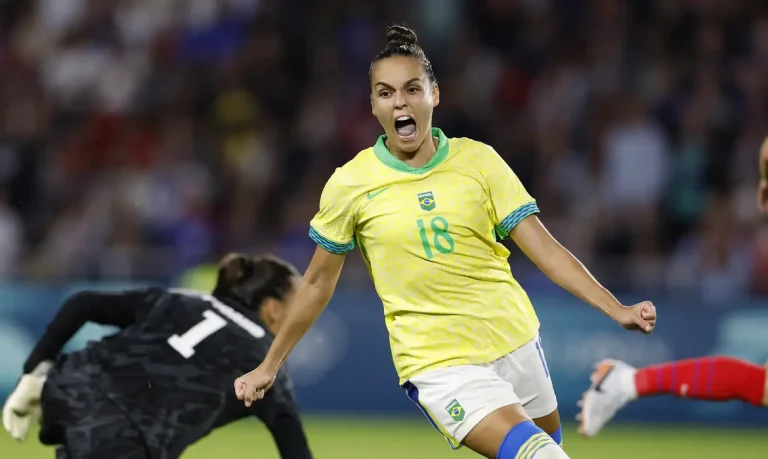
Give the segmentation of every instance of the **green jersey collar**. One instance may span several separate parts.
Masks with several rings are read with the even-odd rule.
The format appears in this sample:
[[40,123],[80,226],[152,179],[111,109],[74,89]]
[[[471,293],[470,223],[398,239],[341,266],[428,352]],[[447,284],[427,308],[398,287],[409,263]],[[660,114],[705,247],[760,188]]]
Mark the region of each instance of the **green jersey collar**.
[[391,168],[399,171],[414,174],[423,174],[431,170],[443,161],[448,156],[449,150],[449,144],[448,139],[444,134],[440,128],[432,127],[432,137],[438,137],[438,146],[435,154],[428,163],[421,167],[417,168],[412,167],[395,157],[387,148],[385,144],[386,138],[386,134],[380,136],[374,146],[374,152],[376,156],[382,163]]

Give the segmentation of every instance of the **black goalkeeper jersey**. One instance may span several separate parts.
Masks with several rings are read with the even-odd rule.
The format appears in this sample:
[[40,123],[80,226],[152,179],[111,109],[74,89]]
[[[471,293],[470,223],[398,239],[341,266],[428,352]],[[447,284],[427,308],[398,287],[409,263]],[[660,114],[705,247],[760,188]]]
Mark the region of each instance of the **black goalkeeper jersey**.
[[[169,457],[177,456],[188,446],[215,428],[252,415],[261,419],[271,430],[283,458],[311,458],[299,416],[289,377],[285,371],[280,372],[273,387],[262,400],[247,408],[235,397],[233,383],[236,378],[258,366],[265,357],[273,338],[263,323],[250,311],[233,299],[180,290],[142,289],[118,293],[86,292],[76,294],[67,300],[38,343],[25,365],[25,372],[30,372],[43,360],[57,360],[47,384],[70,388],[88,387],[75,383],[86,377],[89,384],[95,384],[107,402],[118,406],[141,431],[149,449],[169,451]],[[56,358],[64,345],[87,321],[120,327],[119,332],[89,344],[82,350]],[[44,399],[44,420],[41,441],[51,444],[63,442],[55,427],[46,426],[45,420],[62,426],[67,424],[65,413],[47,413]],[[69,402],[76,402],[78,394],[69,394]]]

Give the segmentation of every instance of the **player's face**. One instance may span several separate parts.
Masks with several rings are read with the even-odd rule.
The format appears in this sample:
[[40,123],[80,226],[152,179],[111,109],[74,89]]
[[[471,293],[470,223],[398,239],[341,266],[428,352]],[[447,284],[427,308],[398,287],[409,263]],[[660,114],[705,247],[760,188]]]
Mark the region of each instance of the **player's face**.
[[372,69],[371,82],[372,82],[371,95],[372,112],[384,129],[387,136],[389,149],[410,153],[416,151],[427,139],[431,141],[432,116],[433,108],[439,104],[439,89],[432,84],[419,61],[411,57],[403,56],[394,56],[377,62]]
[[282,301],[271,298],[267,299],[261,308],[261,319],[265,322],[272,333],[277,334],[282,324],[286,314],[288,306],[292,303],[293,298],[300,282],[300,278],[296,277],[293,281],[293,289],[287,293]]

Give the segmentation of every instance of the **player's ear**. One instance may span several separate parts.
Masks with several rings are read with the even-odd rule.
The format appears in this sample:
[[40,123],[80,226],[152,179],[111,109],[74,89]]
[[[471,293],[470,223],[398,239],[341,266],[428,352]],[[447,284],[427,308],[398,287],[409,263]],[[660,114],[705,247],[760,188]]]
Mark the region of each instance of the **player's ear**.
[[273,333],[276,333],[284,315],[283,306],[281,302],[274,298],[268,297],[263,300],[259,310],[259,315],[261,319]]
[[432,87],[433,107],[437,107],[439,105],[440,99],[440,91],[438,86],[436,85],[432,85]]
[[376,115],[376,110],[374,102],[373,94],[372,91],[369,97],[371,106],[371,112],[375,117]]
[[260,306],[260,310],[263,316],[272,319],[276,314],[276,305],[277,301],[273,298],[268,297],[265,298]]

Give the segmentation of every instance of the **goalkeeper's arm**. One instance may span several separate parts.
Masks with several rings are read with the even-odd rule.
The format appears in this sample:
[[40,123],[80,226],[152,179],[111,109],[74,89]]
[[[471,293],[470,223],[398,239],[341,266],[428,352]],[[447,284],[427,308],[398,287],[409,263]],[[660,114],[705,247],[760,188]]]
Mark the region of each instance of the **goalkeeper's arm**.
[[94,292],[80,292],[68,298],[61,307],[32,351],[24,365],[24,372],[14,391],[8,399],[3,409],[3,427],[14,438],[19,441],[25,441],[30,424],[38,421],[40,417],[40,402],[43,386],[54,361],[64,346],[80,329],[85,323],[90,322],[124,328],[138,321],[146,314],[157,291],[153,290],[137,290],[118,293]]
[[123,292],[104,292],[84,291],[73,295],[66,300],[50,323],[32,351],[24,365],[24,373],[29,374],[42,362],[55,360],[66,343],[88,322],[125,328],[139,320],[145,315],[151,303],[146,299],[151,295],[151,291],[145,290],[134,290]]

